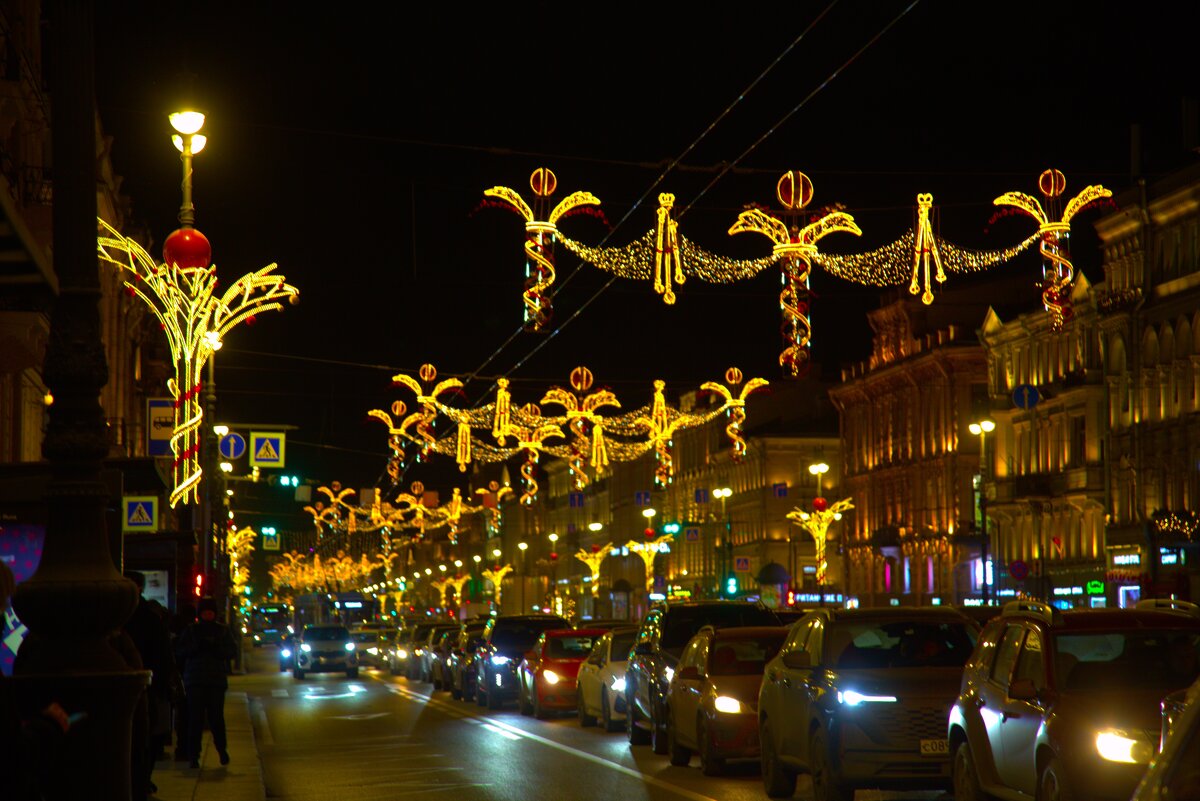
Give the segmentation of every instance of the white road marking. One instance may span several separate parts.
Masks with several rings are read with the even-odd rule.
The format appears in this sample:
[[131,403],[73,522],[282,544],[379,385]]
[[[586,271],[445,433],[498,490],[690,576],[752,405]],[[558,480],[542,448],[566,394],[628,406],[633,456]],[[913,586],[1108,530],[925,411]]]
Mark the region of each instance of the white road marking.
[[367,713],[333,716],[326,716],[332,719],[355,720],[370,720],[388,716],[392,713],[386,712],[380,712],[376,713]]
[[285,698],[289,697],[289,690],[281,688],[276,688],[271,691],[271,695],[276,698]]

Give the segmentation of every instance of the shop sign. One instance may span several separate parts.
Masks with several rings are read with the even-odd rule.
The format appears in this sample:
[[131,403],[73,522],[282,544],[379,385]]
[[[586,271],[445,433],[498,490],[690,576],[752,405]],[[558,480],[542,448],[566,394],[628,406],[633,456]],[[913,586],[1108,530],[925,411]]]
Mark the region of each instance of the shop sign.
[[1086,591],[1088,595],[1101,595],[1105,594],[1105,586],[1104,582],[1097,580],[1092,580],[1087,582],[1086,587]]
[[1127,552],[1125,553],[1115,553],[1112,557],[1112,564],[1115,566],[1130,566],[1141,565],[1140,553],[1136,552]]
[[1160,547],[1159,552],[1160,564],[1165,566],[1170,565],[1181,565],[1185,563],[1185,559],[1182,549],[1174,548]]
[[1070,586],[1068,587],[1054,587],[1052,593],[1057,596],[1072,596],[1085,594],[1082,586]]

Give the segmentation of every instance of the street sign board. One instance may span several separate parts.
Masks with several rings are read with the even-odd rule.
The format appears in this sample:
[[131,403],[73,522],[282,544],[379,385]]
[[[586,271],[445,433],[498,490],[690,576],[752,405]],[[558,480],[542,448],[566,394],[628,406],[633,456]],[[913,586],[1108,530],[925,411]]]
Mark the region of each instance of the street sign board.
[[1026,410],[1032,410],[1040,401],[1040,394],[1035,386],[1028,384],[1021,384],[1016,387],[1012,395],[1014,406]]
[[785,482],[776,482],[772,486],[774,497],[779,498],[785,498],[788,494],[788,484]]
[[696,527],[689,527],[684,529],[685,541],[692,542],[700,541],[700,529]]
[[270,468],[283,468],[285,464],[285,456],[286,436],[285,432],[250,432],[250,457],[249,462],[251,466]]
[[278,532],[273,528],[263,530],[262,535],[262,545],[264,551],[281,551],[280,541]]
[[750,565],[751,561],[750,557],[739,556],[734,558],[735,570],[737,572],[749,573],[751,569]]
[[635,504],[641,506],[649,506],[651,503],[651,492],[647,491],[637,491],[635,494]]
[[122,531],[126,533],[155,533],[158,529],[158,496],[123,496],[122,501],[123,518]]
[[1017,580],[1023,580],[1028,577],[1030,570],[1029,565],[1025,562],[1021,560],[1014,560],[1009,565],[1009,572],[1012,577]]
[[230,460],[236,460],[242,457],[246,450],[246,439],[239,434],[234,432],[230,432],[221,439],[219,445],[219,451],[224,458]]
[[704,504],[709,503],[710,497],[708,488],[697,488],[694,493],[694,501],[698,504]]
[[174,401],[169,398],[148,398],[147,403],[147,455],[152,456],[171,456],[170,440],[174,429]]

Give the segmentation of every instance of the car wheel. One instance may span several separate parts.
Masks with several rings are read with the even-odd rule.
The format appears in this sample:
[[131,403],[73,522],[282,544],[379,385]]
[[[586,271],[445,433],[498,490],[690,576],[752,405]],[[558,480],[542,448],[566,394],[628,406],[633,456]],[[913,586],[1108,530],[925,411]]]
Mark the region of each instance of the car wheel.
[[670,764],[677,766],[688,766],[691,756],[691,750],[679,744],[678,739],[678,734],[675,716],[669,713],[667,727],[667,738]]
[[663,755],[668,754],[668,745],[666,735],[666,727],[665,722],[660,722],[665,716],[664,712],[652,700],[651,705],[651,742],[653,753]]
[[293,669],[293,677],[296,679],[301,679],[301,680],[305,678],[305,671],[298,669]]
[[358,677],[359,673],[357,666],[346,670],[346,674],[347,678],[354,679]]
[[820,730],[811,735],[809,757],[813,797],[814,801],[853,801],[854,791],[843,783],[829,760],[829,749],[824,735]]
[[1052,757],[1040,776],[1038,787],[1038,801],[1073,801],[1074,795],[1066,781],[1066,777],[1062,764],[1057,757]]
[[477,683],[475,690],[475,695],[477,706],[482,707],[486,707],[487,700],[483,691],[482,686]]
[[765,793],[772,798],[791,798],[795,793],[797,781],[796,774],[788,770],[781,762],[775,749],[773,737],[768,721],[764,720],[760,728],[761,760],[761,771]]
[[981,789],[978,774],[973,762],[969,744],[965,740],[959,746],[954,755],[954,760],[952,766],[952,782],[955,801],[985,801],[989,798]]
[[644,745],[648,743],[650,739],[650,734],[642,729],[637,724],[638,720],[636,706],[634,705],[632,693],[627,693],[626,698],[627,702],[626,723],[626,731],[630,745]]
[[534,710],[533,706],[529,701],[523,681],[518,692],[518,709],[520,713],[525,716],[529,716],[533,714]]
[[706,776],[718,776],[724,774],[725,760],[715,755],[715,747],[709,727],[702,714],[697,721],[697,738],[699,749],[702,773]]
[[577,705],[578,719],[581,727],[593,727],[597,725],[597,718],[587,712],[582,689],[577,687]]

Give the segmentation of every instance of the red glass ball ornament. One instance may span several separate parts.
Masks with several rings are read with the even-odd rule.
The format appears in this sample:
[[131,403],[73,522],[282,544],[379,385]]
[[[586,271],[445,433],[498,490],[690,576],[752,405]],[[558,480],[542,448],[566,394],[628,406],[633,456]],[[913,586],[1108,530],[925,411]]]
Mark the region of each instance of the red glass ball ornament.
[[211,244],[205,235],[193,228],[180,228],[168,235],[163,244],[163,254],[164,262],[169,266],[176,266],[180,268],[198,268],[211,266]]
[[551,552],[549,555],[550,560],[553,561],[557,561],[559,555],[555,552]]
[[245,322],[246,322],[247,326],[252,326],[256,324],[257,320],[255,315],[251,315],[246,318]]
[[125,293],[130,297],[134,297],[136,294],[136,289],[130,285],[125,288]]
[[644,530],[644,534],[647,539],[652,539],[654,535],[654,528],[647,528]]
[[818,512],[826,511],[828,505],[826,500],[822,497],[817,497],[813,499],[813,509]]
[[597,553],[600,551],[600,547],[598,544],[595,544],[591,545],[591,550],[593,553]]

